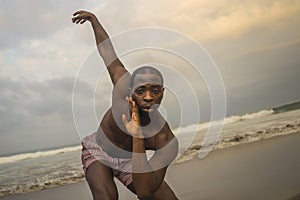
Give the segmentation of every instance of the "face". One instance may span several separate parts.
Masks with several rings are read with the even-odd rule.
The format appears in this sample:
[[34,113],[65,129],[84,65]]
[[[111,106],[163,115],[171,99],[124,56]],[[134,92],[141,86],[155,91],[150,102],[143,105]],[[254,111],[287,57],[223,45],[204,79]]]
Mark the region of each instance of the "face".
[[155,74],[137,74],[135,78],[133,87],[131,90],[131,94],[133,99],[137,104],[140,110],[141,111],[147,113],[153,112],[153,111],[157,110],[160,104],[163,97],[164,87],[163,89],[161,77]]

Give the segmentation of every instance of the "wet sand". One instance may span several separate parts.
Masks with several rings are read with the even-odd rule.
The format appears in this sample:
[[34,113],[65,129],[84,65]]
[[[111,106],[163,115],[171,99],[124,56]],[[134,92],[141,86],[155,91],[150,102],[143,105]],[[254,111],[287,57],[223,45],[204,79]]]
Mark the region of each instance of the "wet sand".
[[[201,160],[198,159],[178,164],[172,165],[167,172],[167,180],[174,190],[179,198],[183,200],[218,199],[240,199],[247,200],[260,199],[264,200],[268,199],[277,200],[288,199],[293,200],[300,199],[300,133],[296,133],[290,135],[280,136],[270,139],[257,142],[239,145],[211,152],[207,157]],[[30,193],[13,195],[0,197],[0,200],[63,200],[91,200],[92,198],[86,181],[78,183]],[[120,200],[132,200],[136,198],[122,186],[117,182]]]

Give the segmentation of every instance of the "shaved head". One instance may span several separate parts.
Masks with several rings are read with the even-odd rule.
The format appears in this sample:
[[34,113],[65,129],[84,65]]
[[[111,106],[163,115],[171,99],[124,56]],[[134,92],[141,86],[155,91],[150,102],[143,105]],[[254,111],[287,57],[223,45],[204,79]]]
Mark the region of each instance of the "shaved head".
[[[161,73],[156,68],[149,66],[144,66],[135,70],[132,74],[130,82],[130,88],[134,88],[133,87],[136,83],[136,82],[138,78],[138,82],[151,83],[156,83],[162,85],[163,85],[163,78]],[[149,77],[150,79],[148,80],[147,76],[146,76],[142,76],[146,74],[151,74],[156,75],[158,76],[151,76],[152,78]],[[145,79],[143,80],[139,80],[142,79],[145,77]],[[157,77],[155,78],[152,77]]]

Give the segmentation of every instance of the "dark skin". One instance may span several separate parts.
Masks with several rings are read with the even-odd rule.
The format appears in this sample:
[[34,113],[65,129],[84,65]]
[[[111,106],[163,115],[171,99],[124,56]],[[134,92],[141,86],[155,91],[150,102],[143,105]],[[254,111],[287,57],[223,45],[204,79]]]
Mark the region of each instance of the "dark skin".
[[[112,106],[106,113],[103,118],[98,129],[96,138],[99,145],[109,154],[113,157],[128,157],[128,155],[121,155],[111,151],[110,146],[101,139],[101,135],[105,135],[113,145],[132,153],[128,154],[132,157],[132,164],[133,172],[140,172],[138,173],[132,173],[133,182],[127,187],[141,199],[165,199],[172,200],[177,198],[172,190],[164,180],[168,165],[174,160],[177,155],[178,149],[178,143],[167,123],[157,109],[160,104],[163,97],[164,88],[161,86],[162,80],[157,74],[139,74],[135,77],[133,87],[128,91],[131,76],[117,56],[108,35],[94,14],[86,11],[76,11],[72,19],[73,23],[82,24],[89,20],[91,24],[94,32],[98,50],[106,65],[111,79],[114,86]],[[94,199],[118,199],[118,194],[116,186],[113,179],[113,172],[111,168],[99,162],[95,162],[87,169],[86,178],[92,192]],[[151,159],[148,161],[145,154],[145,150],[154,150],[155,152]]]

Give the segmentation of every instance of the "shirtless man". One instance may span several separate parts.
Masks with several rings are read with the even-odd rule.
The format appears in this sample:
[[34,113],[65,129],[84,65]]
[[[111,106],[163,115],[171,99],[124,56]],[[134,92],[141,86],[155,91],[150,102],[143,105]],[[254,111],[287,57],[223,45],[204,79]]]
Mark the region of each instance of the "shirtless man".
[[[157,110],[162,100],[164,91],[163,84],[163,78],[160,72],[152,67],[142,67],[138,69],[131,75],[126,69],[118,58],[115,52],[109,37],[95,15],[86,11],[78,11],[73,14],[72,22],[78,24],[82,24],[87,21],[91,23],[94,33],[99,53],[103,59],[108,71],[114,87],[113,89],[112,106],[105,114],[97,131],[93,134],[84,138],[82,141],[83,148],[82,153],[82,160],[86,178],[91,190],[94,200],[105,199],[118,199],[118,192],[114,181],[114,177],[118,178],[129,190],[136,194],[139,199],[153,199],[172,200],[177,198],[173,191],[164,180],[168,165],[176,158],[178,151],[178,141],[174,136],[168,124]],[[153,156],[148,160],[145,154],[146,150],[154,150]]]

